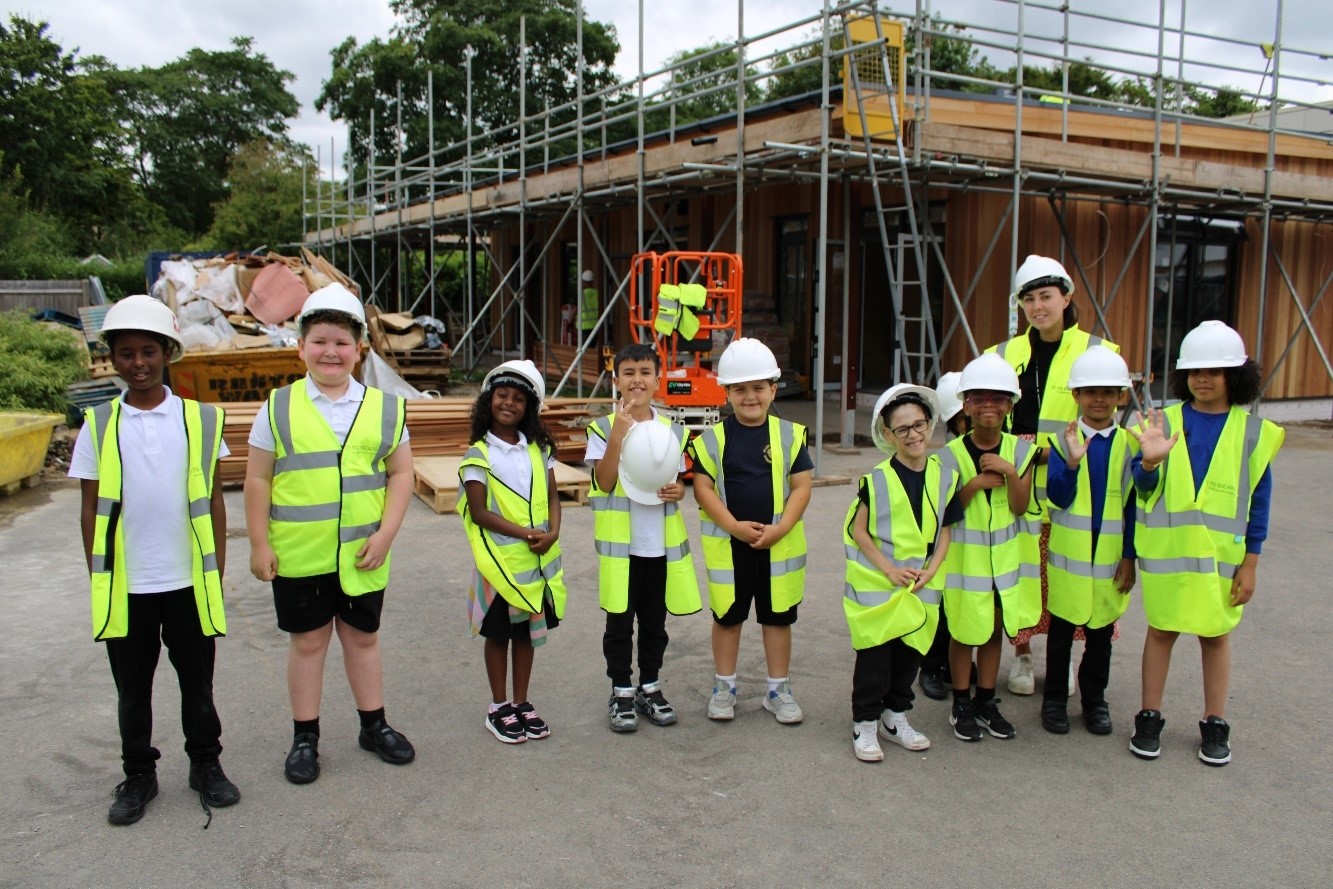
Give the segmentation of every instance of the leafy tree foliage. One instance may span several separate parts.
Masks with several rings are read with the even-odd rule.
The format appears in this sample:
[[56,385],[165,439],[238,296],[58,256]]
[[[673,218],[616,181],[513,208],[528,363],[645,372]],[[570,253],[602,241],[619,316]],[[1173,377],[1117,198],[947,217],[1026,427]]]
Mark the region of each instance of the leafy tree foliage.
[[316,171],[312,160],[304,154],[265,139],[245,144],[231,156],[226,183],[229,194],[216,208],[212,225],[199,246],[203,249],[250,249],[265,245],[271,248],[299,242],[302,232],[303,177],[305,193],[314,196]]
[[[734,49],[723,43],[713,43],[699,48],[674,54],[668,61],[668,66],[674,69],[669,98],[675,103],[677,125],[725,114],[734,114],[737,109],[736,83],[738,58]],[[747,107],[761,102],[765,97],[762,87],[751,79],[759,74],[757,67],[747,65],[745,94]]]

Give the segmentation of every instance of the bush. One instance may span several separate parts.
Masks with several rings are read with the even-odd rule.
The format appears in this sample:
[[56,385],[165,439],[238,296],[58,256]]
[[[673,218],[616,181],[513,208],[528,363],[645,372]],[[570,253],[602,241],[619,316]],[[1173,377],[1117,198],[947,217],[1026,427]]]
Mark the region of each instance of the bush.
[[0,410],[37,410],[67,415],[71,406],[65,394],[66,386],[87,377],[86,352],[76,339],[64,331],[51,328],[30,320],[23,311],[0,314]]

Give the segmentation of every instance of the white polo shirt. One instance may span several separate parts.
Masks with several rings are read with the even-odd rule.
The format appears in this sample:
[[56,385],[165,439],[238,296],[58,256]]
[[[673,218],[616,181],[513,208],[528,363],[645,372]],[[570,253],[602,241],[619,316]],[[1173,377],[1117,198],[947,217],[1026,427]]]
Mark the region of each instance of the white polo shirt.
[[[349,378],[347,391],[335,401],[320,391],[308,374],[305,379],[306,392],[314,406],[329,425],[340,444],[344,443],[364,399],[366,387],[355,379]],[[249,446],[272,453],[276,452],[276,443],[269,420],[267,406],[256,413],[248,439]],[[409,441],[408,431],[405,425],[400,442],[405,443]]]
[[[488,446],[491,472],[496,478],[516,492],[523,493],[529,491],[532,480],[531,461],[527,451],[528,443],[523,433],[519,432],[517,444],[511,444],[488,432],[485,439]],[[463,482],[476,481],[486,484],[488,480],[486,471],[477,466],[469,466],[463,469]],[[556,463],[552,454],[547,461],[548,472]]]
[[[650,505],[631,500],[630,505],[631,535],[629,554],[642,557],[660,557],[665,555],[665,504]],[[605,456],[607,444],[599,435],[589,435],[584,461],[594,465]],[[682,452],[677,473],[686,472],[685,458]],[[652,419],[644,422],[656,422],[658,415],[656,409],[651,407]]]
[[[192,586],[192,533],[189,526],[187,481],[188,467],[188,444],[185,430],[182,400],[168,389],[164,401],[151,410],[140,410],[122,401],[119,440],[123,482],[121,520],[125,549],[121,556],[125,561],[129,593],[139,594],[166,592]],[[68,476],[85,480],[97,480],[99,476],[91,424],[85,423],[78,434]],[[224,441],[218,458],[230,455]]]

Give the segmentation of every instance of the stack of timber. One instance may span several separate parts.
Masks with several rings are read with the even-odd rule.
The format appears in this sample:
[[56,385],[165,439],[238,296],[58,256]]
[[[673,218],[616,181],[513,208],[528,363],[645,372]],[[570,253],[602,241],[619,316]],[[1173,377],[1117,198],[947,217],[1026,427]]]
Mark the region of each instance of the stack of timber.
[[[543,369],[549,381],[558,381],[573,364],[578,350],[575,346],[543,341],[536,342],[533,360],[539,368]],[[606,386],[610,385],[610,373],[603,379],[606,361],[601,354],[601,350],[596,348],[588,348],[581,357],[579,370],[570,376],[569,384],[575,383],[580,377],[584,386],[590,389],[602,381]]]
[[[458,512],[459,466],[462,460],[461,456],[414,457],[414,489],[417,496],[438,514]],[[590,471],[557,462],[554,471],[556,488],[564,506],[587,505],[591,482]]]
[[[470,415],[474,399],[461,397],[433,399],[415,399],[407,401],[407,426],[411,436],[411,446],[414,457],[463,456],[470,442]],[[581,463],[586,446],[585,426],[592,420],[611,411],[612,399],[553,398],[548,400],[541,417],[556,442],[556,459],[565,463]],[[224,485],[240,485],[244,480],[249,431],[256,415],[266,402],[238,402],[225,405],[224,439],[231,453],[220,462],[220,479]],[[456,469],[452,482],[456,488]]]

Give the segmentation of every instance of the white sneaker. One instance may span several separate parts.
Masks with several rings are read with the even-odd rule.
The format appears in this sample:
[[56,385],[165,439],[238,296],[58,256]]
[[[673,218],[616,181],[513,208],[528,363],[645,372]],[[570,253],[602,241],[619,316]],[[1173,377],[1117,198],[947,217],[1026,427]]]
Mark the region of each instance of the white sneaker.
[[876,735],[876,722],[872,721],[865,722],[853,722],[853,747],[855,756],[859,760],[867,762],[878,762],[883,760],[884,756]]
[[736,700],[736,689],[719,681],[715,686],[709,702],[707,714],[709,719],[720,721],[726,721],[734,719],[734,708]]
[[777,721],[782,724],[797,724],[803,720],[803,712],[792,696],[789,682],[785,682],[776,690],[769,691],[763,700],[763,707],[774,714]]
[[1071,660],[1068,676],[1067,688],[1071,697],[1074,695],[1076,688],[1076,671],[1072,659]]
[[1031,654],[1023,654],[1015,657],[1011,665],[1007,684],[1010,692],[1017,695],[1033,695],[1035,690],[1035,683],[1032,658]]
[[905,713],[889,710],[884,710],[879,725],[879,733],[884,739],[897,744],[909,750],[916,751],[928,749],[932,743],[927,737],[914,729],[908,721]]

